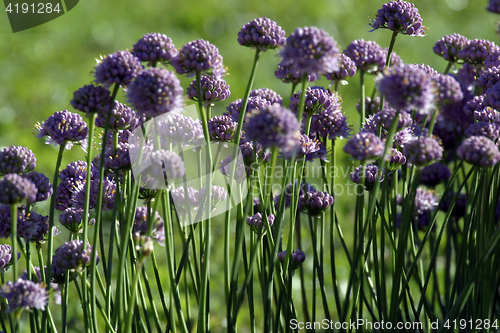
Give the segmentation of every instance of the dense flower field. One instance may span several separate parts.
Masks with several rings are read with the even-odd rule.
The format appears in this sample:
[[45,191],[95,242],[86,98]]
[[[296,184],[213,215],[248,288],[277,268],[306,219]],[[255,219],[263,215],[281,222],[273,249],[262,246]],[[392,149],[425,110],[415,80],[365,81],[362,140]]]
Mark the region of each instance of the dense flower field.
[[[244,96],[232,97],[223,58],[216,46],[200,38],[177,48],[170,36],[149,32],[128,49],[99,58],[88,84],[73,92],[72,110],[58,111],[36,125],[36,137],[59,148],[53,176],[35,172],[37,159],[30,147],[12,146],[0,150],[0,238],[1,307],[0,326],[4,332],[67,332],[79,326],[86,332],[236,332],[347,331],[499,331],[500,321],[500,215],[500,47],[491,41],[450,34],[435,42],[433,50],[447,68],[441,73],[427,65],[405,63],[393,50],[400,38],[425,37],[427,30],[415,5],[401,0],[385,3],[368,23],[374,33],[387,34],[387,46],[358,38],[342,49],[323,28],[302,26],[288,34],[274,21],[265,17],[255,18],[235,34],[238,43],[255,54]],[[354,189],[353,218],[347,227],[338,220],[338,190],[339,154],[345,154],[357,164],[348,172]],[[290,87],[290,96],[281,96],[270,87],[253,89],[260,59],[273,52],[279,55],[274,76]],[[360,81],[359,104],[345,106],[339,93],[348,79]],[[221,289],[223,327],[212,325],[214,289]],[[62,166],[63,154],[75,144],[86,152],[83,159]],[[343,109],[358,109],[361,121],[351,124]],[[490,0],[487,11],[500,14],[500,1]],[[81,313],[79,325],[69,319],[74,304]],[[51,202],[47,217],[37,208],[44,201]],[[182,87],[180,76],[192,78],[190,85]],[[374,91],[366,91],[367,81],[374,79]],[[217,115],[215,105],[225,105],[225,112]],[[55,237],[69,237],[56,248]],[[328,80],[328,86],[314,85],[322,78]],[[213,275],[213,264],[222,274]],[[119,91],[127,98],[118,102]],[[340,150],[337,141],[347,141]],[[338,278],[347,269],[347,279]],[[344,257],[346,266],[337,264]]]

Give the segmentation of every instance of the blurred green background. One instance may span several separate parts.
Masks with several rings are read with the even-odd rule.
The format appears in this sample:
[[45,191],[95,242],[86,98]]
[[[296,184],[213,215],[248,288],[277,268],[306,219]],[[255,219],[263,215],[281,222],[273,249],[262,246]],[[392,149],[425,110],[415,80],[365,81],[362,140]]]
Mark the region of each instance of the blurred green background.
[[[392,34],[384,29],[369,33],[368,17],[374,18],[377,10],[387,1],[353,0],[319,0],[315,1],[267,0],[263,1],[207,0],[169,0],[122,0],[118,1],[82,0],[72,11],[53,21],[23,32],[12,33],[6,13],[0,15],[0,146],[23,145],[33,150],[37,157],[37,170],[52,177],[57,151],[55,147],[45,145],[44,140],[34,137],[34,125],[57,111],[65,109],[72,110],[70,103],[74,91],[93,80],[92,72],[97,57],[120,50],[132,48],[133,44],[146,33],[153,32],[163,33],[170,37],[178,48],[191,40],[203,38],[217,45],[230,75],[225,78],[231,87],[232,93],[228,100],[215,107],[214,114],[221,114],[227,104],[243,96],[254,52],[239,45],[236,40],[237,34],[242,25],[257,17],[266,16],[276,21],[288,34],[300,26],[317,26],[329,32],[343,49],[354,39],[374,40],[384,47],[388,46]],[[448,34],[459,33],[471,39],[478,38],[498,42],[497,28],[499,16],[486,12],[487,0],[416,0],[415,4],[420,11],[424,23],[429,29],[426,37],[399,36],[394,50],[407,63],[425,63],[442,72],[446,66],[445,61],[433,53],[432,48],[437,40]],[[274,71],[280,59],[275,51],[269,51],[261,57],[254,88],[268,87],[277,91],[287,100],[291,87],[274,78]],[[359,117],[355,109],[359,94],[359,76],[349,79],[349,85],[340,87],[344,111],[357,132]],[[341,219],[351,222],[353,196],[338,198]],[[64,155],[63,166],[73,160],[84,158],[84,152],[77,146]],[[343,166],[355,166],[341,151],[342,142],[336,155]],[[211,302],[214,307],[219,308],[224,299],[215,299]],[[367,93],[371,93],[374,82],[369,78]],[[192,79],[181,78],[184,88]],[[328,85],[324,78],[318,84]],[[118,100],[125,101],[122,93]],[[211,270],[218,269],[215,262]],[[345,178],[342,172],[338,177]]]

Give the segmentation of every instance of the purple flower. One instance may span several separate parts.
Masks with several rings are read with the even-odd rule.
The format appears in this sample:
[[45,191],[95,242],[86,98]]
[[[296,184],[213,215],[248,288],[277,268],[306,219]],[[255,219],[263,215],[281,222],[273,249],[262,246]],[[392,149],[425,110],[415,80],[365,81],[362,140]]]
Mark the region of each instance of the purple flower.
[[312,216],[317,217],[321,215],[325,210],[333,204],[334,200],[333,196],[332,196],[326,192],[315,191],[311,191],[300,195],[299,200],[301,204],[302,209]]
[[150,68],[141,72],[135,79],[129,87],[127,93],[130,102],[139,114],[143,115],[149,118],[155,117],[182,107],[184,103],[183,94],[183,90],[178,79],[173,72],[167,70],[162,68]]
[[458,50],[457,57],[467,62],[472,65],[478,65],[482,66],[484,62],[490,53],[495,52],[499,50],[497,45],[490,41],[482,39],[476,39],[472,40],[469,40],[462,50]]
[[490,107],[483,107],[485,108],[479,110],[475,110],[473,114],[474,120],[480,122],[484,121],[489,122],[493,122],[497,124],[498,125],[500,125],[500,112]]
[[211,140],[217,142],[227,142],[231,141],[234,137],[238,124],[232,120],[230,116],[221,115],[223,116],[217,116],[212,118],[208,121],[209,133]]
[[430,211],[435,210],[439,203],[439,199],[438,198],[433,190],[423,190],[422,188],[418,188],[415,196],[414,207],[416,215],[422,214],[426,211]]
[[194,76],[197,71],[205,75],[212,75],[219,78],[225,73],[225,69],[223,66],[223,58],[220,56],[219,51],[214,45],[202,39],[192,41],[182,47],[177,56],[173,58],[171,63],[176,70],[178,74],[185,75],[189,77]]
[[170,61],[176,56],[178,52],[170,38],[163,34],[157,33],[147,33],[140,39],[135,43],[132,51],[133,55],[141,61],[147,61],[150,63],[154,63],[158,61],[163,61],[168,63]]
[[161,118],[154,119],[158,120],[160,139],[162,141],[161,145],[167,147],[169,144],[178,145],[185,147],[192,145],[197,146],[201,143],[205,143],[205,139],[203,135],[203,129],[200,120],[186,116],[179,112],[174,112],[163,115]]
[[118,142],[116,149],[111,144],[106,148],[105,159],[104,161],[105,167],[114,170],[131,170],[131,163],[129,151],[129,144],[126,142]]
[[63,211],[68,208],[73,206],[73,196],[85,183],[85,179],[70,178],[66,178],[66,179],[60,182],[57,188],[56,193],[56,201],[55,208],[58,210]]
[[71,100],[71,104],[75,109],[87,114],[96,113],[103,115],[106,115],[109,111],[111,103],[111,96],[109,90],[101,86],[96,86],[92,84],[90,85],[86,85],[80,88],[73,93],[73,99]]
[[[298,65],[291,64],[287,65],[280,64],[277,65],[277,69],[274,74],[276,78],[282,80],[283,83],[291,83],[295,85],[301,83],[303,77],[300,70],[298,69]],[[320,78],[316,73],[312,73],[308,75],[308,82],[312,82]]]
[[344,152],[350,155],[357,160],[363,160],[382,157],[384,150],[384,143],[375,134],[367,132],[360,132],[347,141],[346,145],[344,147]]
[[[10,205],[0,205],[0,237],[3,238],[7,239],[11,237],[11,212]],[[25,215],[24,207],[23,206],[19,207],[18,206],[17,215],[17,221],[19,221],[25,218],[24,213]]]
[[[366,97],[365,100],[365,111],[367,115],[376,113],[377,112],[381,110],[380,103],[381,105],[380,97],[376,97],[372,100],[370,97]],[[356,108],[359,114],[361,111],[361,102],[359,99]],[[389,107],[386,101],[384,101],[384,107],[381,109],[388,109]]]
[[44,311],[49,297],[44,285],[19,278],[16,282],[9,281],[4,285],[3,285],[0,291],[0,296],[6,299],[9,307],[7,312],[12,312],[18,309],[38,309]]
[[500,66],[500,49],[496,49],[498,50],[494,50],[489,53],[484,62],[484,68],[489,68],[496,67]]
[[[363,182],[366,187],[367,192],[368,191],[372,190],[374,184],[377,180],[380,173],[378,165],[370,164],[365,166],[361,165],[355,168],[355,171],[350,173],[350,178],[354,183],[359,184],[363,184]],[[365,174],[363,178],[363,170],[365,170]]]
[[307,27],[303,28],[298,28],[288,37],[281,54],[282,57],[281,66],[295,65],[291,69],[294,76],[299,76],[315,74],[319,76],[334,71],[337,67],[338,57],[337,59],[338,49],[336,43],[325,31],[314,27]]
[[[259,235],[264,234],[266,231],[266,227],[263,223],[263,218],[262,214],[258,212],[254,215],[250,217],[247,217],[246,222],[252,229],[253,231]],[[269,214],[267,218],[268,223],[270,228],[273,224],[275,220],[275,216],[273,214]]]
[[372,72],[376,72],[385,67],[386,54],[379,44],[373,41],[366,41],[362,39],[357,39],[359,40],[355,40],[348,45],[343,53],[353,60],[356,65],[358,71]]
[[[231,94],[230,90],[230,86],[222,79],[217,78],[212,76],[201,76],[200,82],[201,82],[202,97],[202,101],[207,105],[212,105],[218,101],[222,101],[228,98]],[[198,101],[197,80],[195,79],[190,84],[187,90],[187,97],[195,101]]]
[[143,68],[140,63],[139,59],[134,56],[130,51],[119,51],[102,58],[101,58],[96,67],[95,72],[95,81],[103,86],[108,87],[115,83],[126,87],[138,74]]
[[[305,97],[304,114],[316,114],[328,109],[340,110],[340,99],[337,94],[333,94],[328,90],[322,87],[318,86],[308,87],[306,91]],[[290,110],[297,114],[298,112],[300,101],[300,97],[302,92],[300,89],[299,92],[294,94],[290,98]]]
[[53,193],[53,188],[48,177],[41,173],[35,172],[34,171],[22,176],[34,183],[37,189],[36,202],[46,201]]
[[416,138],[421,130],[419,126],[415,125],[411,127],[407,127],[395,133],[394,138],[394,145],[402,148],[408,143]]
[[10,266],[12,257],[12,248],[10,245],[6,244],[1,244],[0,247],[0,272],[2,272],[3,273],[5,269],[9,266]]
[[[112,181],[106,178],[103,180],[102,197],[102,210],[112,210],[115,199],[116,188],[116,184]],[[73,190],[72,199],[72,206],[79,208],[84,208],[85,203],[86,181],[82,181],[84,182],[79,182],[79,186]],[[90,191],[89,206],[91,210],[97,208],[97,204],[99,185],[99,179],[92,179],[90,185]],[[69,207],[64,207],[65,209]]]
[[495,142],[499,138],[500,134],[500,127],[498,124],[485,121],[480,121],[471,124],[465,131],[465,137],[480,136],[484,136]]
[[269,162],[271,157],[269,152],[266,152],[263,148],[261,144],[255,143],[250,141],[241,144],[239,148],[243,158],[243,160],[246,166],[251,167],[255,163],[259,164]]
[[285,37],[285,31],[273,21],[271,19],[264,17],[260,17],[242,26],[241,30],[239,31],[237,40],[240,45],[255,48],[263,51],[267,51],[267,49],[273,49],[278,47],[284,45],[286,41]]
[[[151,237],[157,241],[160,245],[164,246],[165,236],[164,223],[158,212],[153,212],[151,209],[151,224],[152,222],[151,231]],[[143,206],[137,208],[135,215],[134,223],[133,228],[133,233],[139,232],[142,235],[147,235],[148,229],[149,228],[148,221],[147,207]]]
[[423,136],[415,139],[409,142],[405,145],[403,149],[403,153],[406,157],[408,162],[414,164],[418,166],[424,166],[434,161],[441,159],[443,150],[439,143],[436,139]]
[[356,64],[351,58],[344,54],[339,54],[339,60],[338,69],[331,72],[326,73],[326,79],[330,81],[336,82],[340,82],[348,77],[353,77],[356,73]]
[[[299,249],[295,250],[297,251],[292,251],[291,262],[292,267],[291,265],[292,270],[295,270],[300,267],[301,263],[305,261],[306,257],[305,252],[304,252]],[[288,251],[284,250],[286,251],[278,252],[277,256],[279,261],[284,261],[286,258],[286,252]]]
[[[45,237],[49,231],[49,216],[44,216],[39,214],[32,210],[31,212],[23,216],[23,218],[18,220],[18,236],[25,239],[26,242],[45,242]],[[60,233],[57,230],[55,234],[56,235]]]
[[[64,226],[71,232],[76,233],[82,232],[83,228],[84,212],[84,208],[69,207],[60,214],[59,218],[59,222]],[[93,225],[95,223],[95,219],[89,220],[89,225]]]
[[[128,129],[128,130],[132,131],[142,125],[144,121],[143,117],[141,117],[134,111],[126,105],[115,101],[114,106],[111,112],[108,129],[111,131],[115,131]],[[98,114],[95,120],[95,124],[97,127],[104,128],[106,124],[107,115]]]
[[182,215],[187,213],[188,211],[192,211],[197,208],[198,208],[199,204],[196,194],[199,192],[195,188],[191,187],[187,187],[187,195],[185,194],[185,190],[183,186],[177,188],[171,192],[172,197],[177,213]]
[[[369,132],[378,135],[380,131],[382,139],[386,137],[396,113],[396,111],[392,109],[384,109],[380,111],[367,118],[361,130],[363,132]],[[398,118],[398,123],[395,130],[401,130],[404,128],[412,126],[413,120],[409,114],[405,112],[400,112]]]
[[12,146],[5,148],[0,151],[0,175],[4,174],[13,173],[17,173],[19,174],[31,171],[36,167],[36,159],[34,153],[26,147],[18,146]]
[[[57,283],[50,283],[50,289],[51,289],[55,292],[54,295],[54,300],[57,304],[61,305],[61,292]],[[32,276],[32,281],[39,282],[43,282],[42,280],[40,267],[37,266],[33,267],[33,268],[35,272],[36,276]],[[28,280],[27,273],[26,269],[20,277],[21,279]],[[44,270],[46,273],[46,266],[44,266]]]
[[500,14],[500,1],[496,0],[489,0],[489,3],[487,8],[485,9],[488,11],[494,13]]
[[246,176],[250,176],[254,168],[259,169],[259,165],[255,166],[246,167],[241,156],[239,154],[235,160],[233,157],[233,155],[229,155],[221,161],[220,160],[220,164],[219,171],[225,176],[230,178],[231,168],[235,168],[234,179],[239,183],[243,182],[247,179]]
[[37,190],[36,186],[32,181],[28,180],[17,174],[7,174],[4,178],[0,180],[0,203],[10,205],[14,204],[18,204],[25,201],[30,204],[35,204],[37,195]]
[[498,148],[496,144],[491,140],[486,137],[482,136],[474,136],[464,140],[457,150],[456,153],[459,159],[463,160],[471,164],[476,165],[482,167],[492,167],[500,161],[500,153]]
[[450,169],[445,165],[437,162],[424,167],[421,172],[420,180],[420,184],[433,188],[439,184],[447,182],[451,176]]
[[[239,99],[234,102],[230,103],[226,108],[224,115],[230,116],[233,120],[238,123],[241,110],[243,99]],[[258,96],[249,97],[247,104],[246,112],[247,114],[250,110],[257,109],[271,105],[271,103],[266,99],[262,97]]]
[[[52,268],[52,276],[56,278],[62,276],[69,271],[81,271],[84,266],[89,266],[91,262],[92,253],[94,249],[91,245],[87,243],[84,245],[83,241],[77,240],[72,240],[74,241],[67,242],[55,250],[55,254],[53,255]],[[99,256],[97,256],[97,263],[99,260]]]
[[[300,142],[298,150],[296,153],[296,159],[298,160],[304,157],[306,157],[306,160],[311,161],[312,161],[312,158],[310,159],[307,158],[308,156],[312,157],[313,154],[319,151],[320,149],[320,144],[316,139],[312,139],[306,135],[302,133],[300,140]],[[284,156],[285,160],[291,158],[291,156]]]
[[[222,202],[227,199],[228,193],[224,188],[220,186],[212,185],[211,190],[211,207],[213,211],[221,202]],[[205,196],[205,188],[201,187],[200,190],[195,193],[195,197],[197,201],[197,202],[202,203]],[[207,202],[205,198],[204,204],[205,206]]]
[[467,38],[455,33],[451,34],[452,35],[447,35],[436,42],[435,46],[433,48],[434,53],[442,57],[446,60],[451,62],[455,62],[459,60],[457,56],[458,52],[464,48],[468,41]]
[[485,96],[484,100],[485,106],[489,106],[497,110],[500,110],[500,84],[498,83],[486,90]]
[[262,88],[258,89],[255,89],[250,92],[250,97],[258,97],[262,98],[266,100],[271,104],[277,103],[281,105],[282,105],[283,100],[282,98],[279,94],[272,90],[268,88]]
[[406,158],[401,152],[394,148],[391,148],[389,163],[389,164],[387,168],[390,172],[394,172],[395,171],[401,166],[405,164],[406,162]]
[[425,36],[426,28],[422,24],[422,20],[418,11],[414,4],[400,0],[395,1],[391,1],[388,3],[383,5],[377,12],[376,18],[369,23],[373,28],[371,31],[381,28],[386,28],[394,32],[405,34],[412,36]]
[[476,79],[475,84],[480,87],[484,89],[486,89],[490,88],[498,82],[500,81],[500,67],[493,67],[487,69],[483,71],[481,75]]
[[432,109],[435,96],[434,93],[433,83],[431,77],[424,71],[412,65],[403,65],[399,66],[390,67],[384,70],[384,75],[377,80],[378,86],[381,93],[386,99],[390,106],[398,110],[407,111],[418,110],[422,112],[428,112]]
[[144,157],[148,161],[149,167],[142,173],[150,179],[147,188],[163,188],[166,186],[166,182],[171,183],[173,179],[182,177],[185,173],[185,167],[184,162],[178,154],[174,152],[162,149],[160,150],[156,150]]
[[87,167],[87,163],[88,162],[79,160],[80,161],[74,161],[67,165],[65,169],[60,172],[59,177],[61,181],[63,181],[68,178],[73,179],[84,180],[86,179]]
[[299,125],[296,116],[289,110],[277,104],[272,105],[251,111],[248,115],[247,121],[245,124],[245,133],[246,139],[254,141],[261,144],[264,148],[268,148],[274,146],[281,150],[282,154],[294,153],[297,149],[300,141]]
[[81,141],[87,137],[88,131],[87,125],[81,116],[75,113],[72,113],[66,110],[56,112],[46,120],[40,124],[35,125],[39,132],[36,136],[41,138],[42,137],[48,136],[46,143],[48,144],[61,145],[66,144],[66,148],[70,148],[73,142]]
[[[330,140],[335,140],[339,138],[349,138],[351,130],[351,126],[347,122],[346,116],[340,111],[340,104],[339,109],[331,108],[322,112],[313,115],[311,121],[310,134],[318,137],[323,138],[329,137]],[[337,97],[339,102],[341,99]]]
[[464,107],[464,111],[467,116],[473,116],[475,111],[484,109],[487,106],[488,100],[487,96],[484,93],[483,95],[479,95],[475,96],[466,103]]
[[436,102],[441,105],[447,103],[456,103],[461,101],[464,97],[459,83],[453,76],[449,75],[438,74],[434,76],[433,75],[432,79],[437,89]]

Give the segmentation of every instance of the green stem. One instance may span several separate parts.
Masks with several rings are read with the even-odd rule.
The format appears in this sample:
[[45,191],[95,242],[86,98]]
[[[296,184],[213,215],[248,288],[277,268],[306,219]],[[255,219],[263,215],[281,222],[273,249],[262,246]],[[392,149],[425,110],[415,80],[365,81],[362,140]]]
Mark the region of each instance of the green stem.
[[137,286],[142,268],[143,262],[145,258],[143,255],[139,260],[136,266],[135,274],[134,275],[131,286],[132,286],[132,294],[129,300],[129,304],[128,311],[126,316],[126,320],[124,328],[123,333],[127,333],[129,332],[132,325],[132,320],[134,312],[135,306],[135,300],[137,292]]
[[390,64],[391,57],[392,53],[398,33],[397,31],[393,31],[389,47],[387,55],[386,62],[385,66],[388,67]]

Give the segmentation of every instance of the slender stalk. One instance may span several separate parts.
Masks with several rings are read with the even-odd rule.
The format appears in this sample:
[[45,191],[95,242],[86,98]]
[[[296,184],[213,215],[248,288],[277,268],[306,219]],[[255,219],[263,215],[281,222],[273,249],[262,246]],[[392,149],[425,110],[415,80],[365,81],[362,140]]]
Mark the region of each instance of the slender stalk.
[[131,286],[132,286],[132,294],[129,300],[129,306],[128,311],[126,317],[125,325],[123,331],[123,333],[127,333],[129,332],[132,325],[132,320],[134,312],[135,307],[134,305],[138,287],[137,285],[138,283],[144,260],[146,257],[141,255],[141,257],[138,262],[136,266],[135,274],[134,275]]

